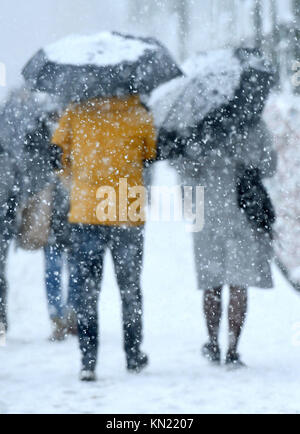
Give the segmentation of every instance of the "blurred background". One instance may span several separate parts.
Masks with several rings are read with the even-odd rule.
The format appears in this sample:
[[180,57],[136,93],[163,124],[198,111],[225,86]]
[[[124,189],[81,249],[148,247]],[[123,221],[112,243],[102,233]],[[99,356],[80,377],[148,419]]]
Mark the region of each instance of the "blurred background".
[[[299,413],[300,394],[299,389],[300,329],[299,296],[274,266],[276,291],[250,291],[250,315],[242,350],[251,369],[238,374],[213,370],[200,361],[200,344],[207,337],[201,314],[201,295],[196,289],[192,242],[183,225],[176,222],[163,225],[150,222],[147,227],[144,277],[145,309],[145,347],[151,355],[152,368],[145,377],[130,378],[120,368],[124,363],[121,341],[120,302],[115,280],[112,261],[108,258],[103,285],[101,312],[103,350],[101,356],[101,382],[99,388],[84,388],[76,381],[79,365],[77,342],[71,339],[62,345],[49,345],[45,338],[50,330],[44,291],[44,259],[41,252],[26,252],[12,248],[8,264],[10,333],[8,347],[0,349],[1,362],[0,381],[0,413],[112,413],[186,413],[213,413],[217,410],[227,413]],[[105,30],[113,30],[157,37],[165,43],[179,63],[200,51],[246,45],[260,48],[272,62],[277,73],[277,84],[267,104],[264,117],[274,138],[279,157],[278,172],[268,185],[278,216],[276,227],[276,251],[289,279],[300,286],[300,4],[299,0],[27,0],[0,0],[0,109],[7,95],[21,83],[21,69],[37,50],[71,33],[93,33]],[[163,162],[153,176],[155,184],[169,186],[178,182],[175,173]],[[7,186],[7,175],[3,169],[3,184]],[[225,343],[225,327],[221,338]],[[67,273],[63,283],[67,287]]]
[[279,240],[278,253],[296,280],[300,281],[300,203],[298,199],[300,194],[300,60],[300,0],[116,0],[109,2],[104,0],[28,0],[1,0],[0,33],[0,63],[6,70],[6,86],[0,85],[0,101],[4,99],[6,94],[21,81],[21,69],[29,58],[41,47],[71,33],[92,33],[104,30],[115,30],[146,35],[154,35],[162,40],[169,48],[178,61],[184,61],[187,57],[200,51],[230,46],[249,45],[261,48],[273,63],[278,74],[278,84],[266,110],[266,119],[274,135],[280,156],[279,170],[276,179],[270,187],[279,213],[278,226]]
[[[183,60],[191,54],[202,50],[243,44],[263,46],[280,69],[283,85],[287,85],[286,76],[291,74],[292,62],[299,54],[299,34],[300,4],[299,0],[128,0],[115,0],[111,2],[103,0],[29,0],[25,2],[21,0],[1,0],[0,33],[0,60],[6,67],[8,88],[19,80],[20,70],[28,58],[40,47],[73,32],[89,33],[104,30],[117,30],[157,36],[166,43],[179,60]],[[6,90],[2,85],[0,89],[0,100],[4,97]]]

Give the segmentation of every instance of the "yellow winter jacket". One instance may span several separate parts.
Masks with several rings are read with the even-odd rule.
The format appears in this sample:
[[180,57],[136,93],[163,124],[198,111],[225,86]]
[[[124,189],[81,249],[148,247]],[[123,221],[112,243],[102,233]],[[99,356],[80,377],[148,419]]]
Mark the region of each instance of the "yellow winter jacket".
[[[63,164],[65,173],[71,171],[71,205],[69,221],[73,223],[97,225],[101,224],[118,226],[122,225],[135,226],[144,224],[144,218],[137,218],[128,219],[124,218],[124,209],[120,212],[119,205],[119,192],[120,180],[124,191],[124,185],[128,185],[128,188],[143,186],[143,169],[145,160],[152,160],[156,158],[156,133],[152,117],[142,105],[138,96],[131,96],[124,98],[96,99],[87,102],[70,106],[61,119],[58,127],[52,138],[52,143],[63,148]],[[105,221],[100,221],[97,212],[99,201],[109,197],[110,201],[115,196],[110,196],[98,194],[100,188],[112,187],[116,193],[116,201],[115,218]],[[126,201],[128,208],[133,202],[132,198]],[[142,210],[137,208],[137,215]]]

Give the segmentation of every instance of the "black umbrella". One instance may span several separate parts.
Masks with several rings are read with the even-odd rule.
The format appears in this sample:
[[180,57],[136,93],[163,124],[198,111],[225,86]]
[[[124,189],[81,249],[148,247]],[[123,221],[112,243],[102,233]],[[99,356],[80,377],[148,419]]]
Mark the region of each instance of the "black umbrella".
[[225,132],[231,131],[234,126],[239,126],[253,122],[255,118],[261,114],[273,83],[273,71],[256,51],[247,49],[212,51],[201,55],[188,61],[184,66],[187,76],[182,78],[176,79],[154,91],[150,102],[156,121],[157,126],[167,133],[175,133],[180,136],[190,136],[191,129],[200,128],[209,123],[214,131],[217,125]]
[[153,38],[143,38],[115,33],[105,32],[89,36],[73,35],[41,50],[28,62],[23,71],[23,76],[32,89],[58,95],[69,102],[83,100],[98,97],[123,96],[133,93],[148,94],[161,84],[181,75],[181,71],[165,47]]

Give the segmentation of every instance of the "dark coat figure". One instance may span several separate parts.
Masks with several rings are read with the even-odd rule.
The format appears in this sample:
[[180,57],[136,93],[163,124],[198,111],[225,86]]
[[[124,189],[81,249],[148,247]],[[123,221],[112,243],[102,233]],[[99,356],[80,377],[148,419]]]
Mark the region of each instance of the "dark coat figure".
[[0,320],[7,328],[6,309],[6,291],[5,266],[9,243],[15,232],[20,239],[21,224],[17,229],[20,218],[16,219],[17,210],[25,208],[29,198],[43,190],[53,176],[52,160],[56,158],[55,152],[49,147],[50,135],[49,121],[52,115],[60,105],[52,102],[52,98],[46,99],[38,94],[34,94],[23,88],[12,92],[5,104],[0,107],[0,140],[1,144],[0,157],[0,268],[1,275],[0,280]]
[[19,200],[19,179],[17,167],[12,157],[0,144],[0,328],[6,330],[7,330],[7,288],[6,271],[5,271],[8,253],[9,244],[16,230],[16,212]]

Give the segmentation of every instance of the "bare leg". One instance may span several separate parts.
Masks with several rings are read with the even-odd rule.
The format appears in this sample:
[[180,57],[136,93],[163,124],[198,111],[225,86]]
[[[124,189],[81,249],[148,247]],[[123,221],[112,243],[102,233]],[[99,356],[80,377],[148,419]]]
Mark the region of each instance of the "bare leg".
[[222,291],[222,287],[218,287],[210,290],[205,291],[204,298],[204,311],[207,324],[208,333],[209,337],[209,344],[205,345],[203,349],[203,355],[211,361],[214,362],[220,362],[220,352],[218,340],[222,313],[222,301],[221,297]]
[[237,356],[237,351],[240,338],[246,319],[248,304],[248,296],[246,288],[230,287],[230,299],[228,315],[229,323],[229,342],[228,359]]

